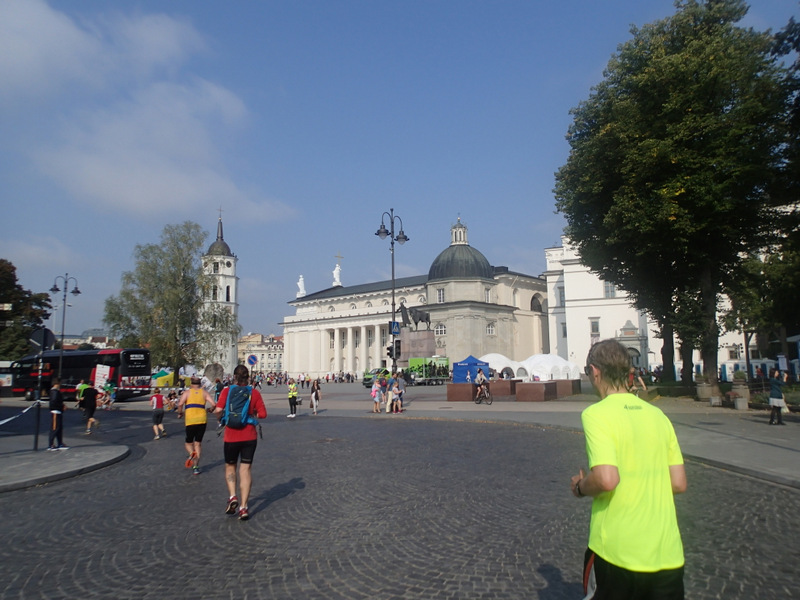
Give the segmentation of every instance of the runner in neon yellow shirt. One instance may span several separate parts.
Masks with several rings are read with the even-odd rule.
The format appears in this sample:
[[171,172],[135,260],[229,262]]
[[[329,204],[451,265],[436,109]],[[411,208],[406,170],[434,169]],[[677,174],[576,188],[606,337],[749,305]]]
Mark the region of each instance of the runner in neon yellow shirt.
[[654,588],[660,589],[659,599],[684,599],[683,573],[684,557],[673,496],[686,490],[686,479],[681,451],[671,423],[661,410],[627,392],[626,381],[630,366],[630,357],[625,347],[612,339],[593,345],[587,360],[586,373],[602,401],[585,409],[582,415],[590,471],[587,476],[583,470],[571,480],[572,493],[577,497],[589,496],[593,498],[589,539],[584,568],[585,593],[591,594],[593,578],[596,582],[595,599],[613,598],[618,599],[645,597]]

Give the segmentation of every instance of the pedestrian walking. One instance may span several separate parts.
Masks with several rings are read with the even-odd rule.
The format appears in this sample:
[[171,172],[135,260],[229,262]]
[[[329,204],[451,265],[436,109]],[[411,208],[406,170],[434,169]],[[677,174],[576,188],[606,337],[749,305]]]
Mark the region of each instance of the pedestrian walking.
[[571,478],[571,491],[577,497],[592,496],[592,504],[588,546],[584,561],[584,590],[586,597],[596,600],[654,598],[661,600],[682,600],[684,596],[684,556],[673,496],[686,490],[687,484],[682,455],[672,424],[661,410],[628,392],[626,379],[630,366],[630,356],[626,348],[616,340],[604,340],[593,345],[587,358],[586,373],[601,400],[585,409],[581,416],[586,442],[589,472],[582,470]]
[[788,377],[788,372],[781,372],[778,368],[773,368],[770,373],[769,379],[770,387],[770,391],[769,404],[771,408],[769,425],[785,425],[782,418],[782,413],[787,407],[783,393],[783,388],[786,384]]
[[201,387],[201,379],[192,375],[190,382],[190,387],[181,394],[178,404],[178,417],[183,418],[185,409],[185,447],[189,457],[185,462],[186,468],[191,468],[194,475],[199,475],[201,471],[199,467],[202,442],[207,425],[207,407],[213,409],[215,405],[209,393]]
[[103,397],[103,393],[94,387],[92,386],[86,386],[82,391],[82,397],[79,402],[84,412],[87,422],[85,434],[89,436],[92,432],[92,428],[99,428],[100,421],[94,417],[95,412],[98,406],[99,399]]
[[248,386],[249,374],[246,366],[238,365],[234,371],[235,385],[224,388],[213,412],[221,418],[224,414],[229,399],[241,395],[236,387],[243,387],[245,395],[249,394],[250,400],[246,410],[248,417],[241,428],[235,427],[230,423],[225,427],[224,439],[225,478],[229,496],[225,511],[226,514],[238,514],[239,520],[247,520],[249,516],[248,502],[252,484],[252,476],[251,467],[258,441],[258,434],[254,420],[267,418],[267,413],[260,391]]
[[317,415],[317,409],[321,396],[320,384],[318,379],[314,379],[311,385],[310,399],[310,403],[313,415]]
[[165,408],[166,400],[162,394],[160,388],[156,387],[150,400],[151,408],[153,409],[152,418],[152,425],[154,433],[154,440],[158,440],[164,437],[167,437],[163,424],[163,420],[165,412]]
[[49,408],[51,415],[51,419],[48,450],[52,451],[61,450],[68,450],[67,446],[63,444],[63,414],[66,408],[61,390],[60,380],[54,377],[52,381],[52,386],[49,393]]
[[290,412],[287,416],[287,418],[295,418],[297,410],[298,390],[297,385],[294,379],[290,378],[288,381],[288,390],[287,394],[290,410]]

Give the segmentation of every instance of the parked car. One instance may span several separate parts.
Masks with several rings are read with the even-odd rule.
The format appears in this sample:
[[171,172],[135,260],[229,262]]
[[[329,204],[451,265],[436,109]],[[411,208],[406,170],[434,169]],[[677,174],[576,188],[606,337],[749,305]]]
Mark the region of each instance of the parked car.
[[376,376],[377,378],[384,377],[388,380],[390,373],[389,369],[383,367],[370,370],[369,372],[365,372],[362,381],[364,387],[371,388],[373,384],[373,380]]

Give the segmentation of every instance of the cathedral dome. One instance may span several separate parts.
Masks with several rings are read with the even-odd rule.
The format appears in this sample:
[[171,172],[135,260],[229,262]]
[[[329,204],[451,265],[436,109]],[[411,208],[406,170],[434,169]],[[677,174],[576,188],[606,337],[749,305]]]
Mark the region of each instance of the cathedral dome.
[[207,255],[232,257],[233,255],[229,246],[223,239],[223,232],[221,216],[218,222],[217,238],[210,246],[206,254]]
[[473,279],[478,278],[493,279],[493,270],[489,262],[482,253],[468,244],[467,239],[467,227],[461,223],[459,218],[458,222],[451,228],[451,245],[437,256],[431,265],[428,276],[428,281],[450,279]]

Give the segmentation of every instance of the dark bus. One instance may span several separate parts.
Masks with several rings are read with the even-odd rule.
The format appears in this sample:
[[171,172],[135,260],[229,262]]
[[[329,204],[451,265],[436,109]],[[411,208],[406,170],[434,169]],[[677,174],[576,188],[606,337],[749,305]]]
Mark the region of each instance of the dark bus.
[[[61,390],[65,397],[75,397],[76,387],[82,379],[100,389],[107,382],[111,382],[116,389],[116,400],[123,400],[136,396],[149,394],[151,370],[149,349],[102,349],[94,350],[64,351],[61,370]],[[12,388],[14,395],[23,395],[29,399],[33,399],[39,384],[39,354],[33,354],[12,363]],[[58,376],[60,349],[43,352],[41,374],[43,398],[50,388],[52,379]]]

